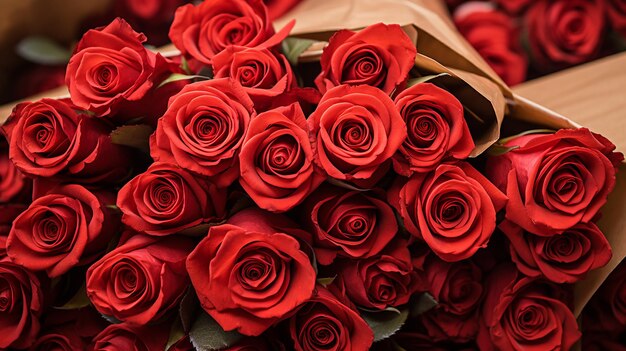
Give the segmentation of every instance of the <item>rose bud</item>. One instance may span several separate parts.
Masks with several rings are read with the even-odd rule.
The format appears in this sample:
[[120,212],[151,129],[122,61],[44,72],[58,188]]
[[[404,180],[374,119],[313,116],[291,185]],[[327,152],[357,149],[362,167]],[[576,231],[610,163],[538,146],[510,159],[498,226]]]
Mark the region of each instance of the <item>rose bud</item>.
[[529,232],[543,236],[550,236],[568,229],[581,222],[586,223],[591,221],[606,202],[608,195],[615,186],[616,167],[623,158],[623,154],[613,152],[615,146],[605,138],[586,129],[562,129],[553,134],[531,134],[513,138],[507,141],[504,146],[517,148],[500,156],[492,157],[487,161],[486,175],[493,183],[506,193],[509,199],[506,208],[506,218]]
[[265,48],[252,48],[232,46],[227,48],[215,56],[212,61],[213,70],[215,78],[231,78],[239,82],[252,100],[257,111],[265,110],[271,105],[275,98],[297,86],[296,79],[291,69],[290,64],[284,55],[277,53]]
[[285,227],[295,228],[296,224],[286,225],[285,218],[255,209],[247,209],[239,212],[229,219],[226,224],[211,227],[207,236],[198,245],[187,259],[187,268],[191,281],[203,308],[226,331],[236,330],[243,335],[257,336],[290,314],[296,307],[309,299],[313,293],[316,277],[316,273],[307,254],[291,229]]
[[289,321],[289,329],[296,351],[346,350],[347,351],[368,350],[373,342],[374,336],[372,330],[356,311],[347,306],[325,288],[317,285],[315,295],[292,316]]
[[81,183],[110,182],[120,182],[126,178],[132,165],[132,149],[113,143],[110,136],[111,128],[101,121],[86,114],[79,114],[68,100],[58,100],[45,98],[38,101],[18,104],[2,128],[6,134],[10,144],[9,154],[16,167],[24,173],[33,177],[55,177]]
[[[68,65],[66,75],[66,82],[73,103],[79,107],[89,111],[99,117],[110,115],[121,115],[125,119],[138,117],[131,115],[126,116],[127,111],[142,105],[142,100],[148,96],[176,67],[159,54],[153,53],[141,44],[146,41],[146,37],[136,32],[124,20],[117,18],[104,28],[89,30],[78,43]],[[144,110],[149,107],[141,106]]]
[[91,344],[88,348],[88,351],[141,351],[164,350],[167,344],[170,329],[170,325],[144,326],[132,326],[126,323],[114,324],[109,326],[96,336]]
[[156,236],[170,235],[206,223],[219,221],[225,216],[227,195],[225,189],[219,188],[204,177],[196,175],[174,165],[160,162],[155,162],[145,172],[137,176],[130,181],[119,191],[117,205],[122,212],[122,222],[137,231]]
[[594,58],[598,53],[604,38],[604,30],[606,22],[604,0],[584,0],[580,1],[562,0],[547,0],[545,1],[535,1],[526,13],[524,19],[530,51],[530,56],[533,60],[533,64],[539,69],[546,71],[578,64],[586,62]]
[[105,191],[91,192],[82,186],[73,184],[61,186],[38,198],[21,214],[14,220],[12,228],[7,240],[7,254],[14,262],[34,271],[45,270],[49,277],[58,277],[74,267],[88,264],[96,260],[104,251],[119,228],[119,213],[108,207],[116,202],[114,195]]
[[[0,203],[13,202],[29,202],[31,197],[32,182],[19,171],[9,157],[9,147],[2,133],[0,133]],[[2,132],[1,127],[0,132]]]
[[481,326],[477,340],[478,345],[481,350],[570,350],[575,343],[581,338],[576,319],[567,304],[563,301],[566,297],[559,286],[533,278],[524,277],[511,265],[505,264],[498,267],[490,273],[485,289],[486,295],[483,305]]
[[304,206],[300,212],[304,219],[303,219],[313,236],[313,246],[318,262],[323,265],[330,265],[337,257],[356,258],[367,258],[379,254],[396,235],[398,231],[398,226],[393,210],[390,205],[381,199],[380,191],[365,192],[357,191],[350,191],[340,188],[324,186],[307,198]]
[[183,168],[207,177],[221,187],[226,187],[239,177],[238,157],[240,149],[251,119],[255,115],[252,102],[240,84],[230,79],[216,79],[187,85],[177,94],[170,99],[168,108],[164,116],[159,119],[156,131],[150,138],[151,155],[154,160],[176,164]]
[[289,210],[301,202],[324,181],[325,177],[313,162],[314,154],[310,143],[306,119],[298,103],[285,107],[280,107],[260,114],[252,120],[240,154],[240,183],[246,192],[260,208],[275,212],[283,212]]
[[43,293],[41,283],[38,277],[18,264],[11,262],[8,257],[0,258],[0,348],[23,349],[33,344],[40,328],[39,319],[43,311]]
[[496,226],[496,213],[505,206],[506,196],[468,163],[461,162],[457,165],[442,164],[428,174],[415,174],[405,182],[398,178],[388,194],[390,203],[397,209],[407,230],[414,236],[423,240],[437,256],[446,261],[451,262],[469,258],[481,248],[486,247]]
[[[495,8],[492,4],[485,2],[470,2],[459,7],[454,13],[453,19],[458,30],[485,60],[504,82],[510,85],[516,85],[526,80],[528,62],[519,42],[520,33],[513,19]],[[517,1],[505,0],[508,5]]]
[[594,295],[586,307],[583,313],[583,324],[585,332],[590,331],[617,334],[626,332],[626,261],[622,261],[611,273]]
[[525,231],[520,227],[506,220],[498,226],[506,235],[510,242],[509,247],[512,259],[522,273],[531,277],[543,276],[547,279],[557,283],[573,283],[584,278],[589,271],[602,267],[610,261],[612,254],[610,245],[601,230],[593,223],[580,223],[571,228],[567,229],[562,233],[549,236],[536,235]]
[[308,119],[312,145],[316,151],[316,161],[331,178],[353,182],[362,187],[371,187],[386,174],[390,162],[388,162],[404,141],[407,135],[406,125],[392,100],[382,91],[376,88],[364,85],[354,87],[341,85],[326,92],[316,109]]
[[87,272],[86,285],[88,297],[96,309],[104,315],[136,325],[144,325],[158,320],[179,304],[190,282],[185,269],[185,260],[195,245],[190,239],[180,236],[174,236],[158,238],[136,234],[92,265]]
[[61,351],[81,351],[86,350],[93,337],[102,331],[108,324],[97,311],[90,307],[67,310],[57,309],[53,309],[47,312],[43,322],[41,332],[34,344],[28,350],[33,351],[39,350],[44,351],[48,350]]
[[398,238],[379,255],[359,260],[347,260],[340,264],[336,280],[339,284],[344,286],[347,297],[356,305],[368,309],[383,310],[389,307],[396,307],[406,304],[411,296],[419,286],[416,282],[418,278],[417,274],[413,269],[410,252],[407,247],[409,243]]
[[609,20],[612,28],[619,33],[624,37],[626,37],[626,1],[622,0],[608,0],[606,3],[606,8]]
[[407,126],[407,137],[393,159],[394,170],[404,176],[409,176],[414,172],[427,172],[433,169],[443,161],[467,159],[475,145],[464,117],[464,109],[457,97],[431,83],[421,83],[408,88],[399,94],[395,99],[395,103]]
[[172,42],[181,52],[185,57],[195,59],[207,65],[211,64],[213,57],[229,46],[235,46],[256,47],[263,43],[274,35],[274,31],[268,16],[267,9],[261,0],[232,0],[228,1],[204,1],[197,5],[188,4],[177,9],[174,20],[170,29],[169,36]]
[[358,32],[347,30],[338,31],[330,38],[328,46],[324,49],[320,60],[321,72],[315,80],[315,84],[322,94],[336,86],[343,85],[367,85],[379,88],[390,96],[395,90],[403,88],[408,78],[408,73],[414,65],[414,61],[417,53],[416,45],[402,29],[398,24],[388,25],[377,23],[369,26]]

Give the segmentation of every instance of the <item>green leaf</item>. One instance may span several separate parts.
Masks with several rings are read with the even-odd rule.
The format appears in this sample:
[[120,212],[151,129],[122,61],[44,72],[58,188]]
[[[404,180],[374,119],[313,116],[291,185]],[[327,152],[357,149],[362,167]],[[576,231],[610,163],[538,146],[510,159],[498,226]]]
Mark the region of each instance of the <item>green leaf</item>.
[[234,331],[224,331],[220,325],[211,317],[205,313],[201,313],[192,326],[189,335],[192,345],[199,351],[219,350],[233,345],[240,340],[244,336]]
[[185,57],[181,57],[181,68],[186,74],[190,74],[192,73],[187,60]]
[[211,78],[206,76],[198,75],[189,75],[177,73],[173,73],[167,78],[162,82],[158,85],[159,88],[167,84],[178,81],[185,80],[199,79],[204,80],[208,80]]
[[111,139],[114,144],[129,146],[143,151],[147,153],[150,153],[149,142],[149,138],[153,131],[153,127],[143,124],[138,125],[126,125],[116,128],[111,134]]
[[191,330],[193,323],[196,317],[198,311],[202,311],[196,294],[193,288],[189,287],[187,291],[183,297],[179,306],[179,315],[181,323],[183,330],[187,333]]
[[411,315],[416,316],[422,314],[430,310],[438,305],[438,303],[433,296],[428,293],[423,293],[412,303],[411,310]]
[[294,37],[289,37],[282,41],[282,45],[283,53],[292,65],[298,65],[299,56],[316,42],[318,41],[313,40]]
[[64,310],[68,310],[79,309],[90,305],[90,301],[87,295],[86,290],[86,285],[84,282],[82,285],[72,298],[63,305],[61,306],[54,307],[55,309]]
[[434,79],[445,76],[451,76],[447,73],[439,73],[441,74],[433,75],[429,75],[411,79],[407,82],[407,87],[410,87],[418,84],[427,82]]
[[167,344],[165,350],[169,350],[173,345],[185,337],[185,332],[182,325],[180,318],[176,318],[170,330],[170,332]]
[[517,138],[528,135],[535,134],[552,134],[556,132],[555,130],[549,129],[534,129],[532,130],[528,130],[518,134],[504,138],[501,138],[498,142],[498,144],[503,145],[507,144],[510,141]]
[[64,65],[68,63],[71,56],[71,50],[61,46],[50,39],[45,37],[35,36],[25,38],[17,44],[16,49],[19,56],[31,62],[43,65],[47,65],[51,66],[56,65]]
[[325,287],[333,283],[336,278],[336,276],[332,276],[334,277],[317,278],[317,283]]
[[361,316],[368,324],[374,333],[374,341],[377,341],[385,339],[391,336],[397,332],[407,320],[409,313],[407,308],[400,311],[393,309],[395,310],[388,310],[377,312],[362,312]]
[[504,146],[498,143],[492,145],[487,149],[486,154],[491,157],[494,157],[503,155],[509,152],[519,148],[519,146],[517,145],[509,147]]

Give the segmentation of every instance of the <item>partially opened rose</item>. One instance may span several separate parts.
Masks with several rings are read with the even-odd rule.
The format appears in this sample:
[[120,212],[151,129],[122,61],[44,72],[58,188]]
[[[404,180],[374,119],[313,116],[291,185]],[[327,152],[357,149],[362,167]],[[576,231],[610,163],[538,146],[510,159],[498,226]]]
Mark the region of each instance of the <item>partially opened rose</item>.
[[119,324],[112,324],[96,336],[88,348],[89,351],[141,351],[164,350],[168,341],[169,329],[169,325],[143,326],[131,326],[124,322]]
[[328,46],[324,50],[320,60],[322,71],[315,80],[315,84],[322,94],[336,86],[343,85],[367,85],[378,88],[390,95],[397,89],[401,89],[407,81],[410,69],[414,66],[414,62],[417,51],[415,45],[405,32],[397,25],[387,25],[379,23],[367,27],[359,32],[344,30],[338,31],[330,38]]
[[510,198],[506,207],[506,218],[528,231],[537,235],[548,236],[559,233],[581,222],[586,223],[592,220],[606,201],[615,184],[616,167],[623,158],[623,154],[614,152],[615,146],[605,138],[586,129],[562,129],[553,134],[532,134],[510,139],[504,145],[508,147],[519,147],[500,156],[490,158],[487,163],[486,176]]
[[[244,335],[257,336],[293,312],[295,308],[311,297],[315,283],[316,273],[302,243],[294,236],[294,231],[281,227],[287,223],[286,218],[256,209],[246,209],[232,216],[225,224],[211,227],[207,236],[197,246],[187,259],[187,269],[193,285],[203,308],[225,331],[236,330]],[[289,224],[291,228],[297,226]]]

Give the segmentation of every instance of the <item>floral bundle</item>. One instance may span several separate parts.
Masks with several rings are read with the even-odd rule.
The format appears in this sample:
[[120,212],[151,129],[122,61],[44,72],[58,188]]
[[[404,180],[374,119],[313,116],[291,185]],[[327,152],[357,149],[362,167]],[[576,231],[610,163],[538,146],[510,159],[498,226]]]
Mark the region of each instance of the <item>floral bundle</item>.
[[261,0],[213,0],[178,8],[169,35],[181,56],[165,57],[142,46],[146,38],[121,19],[86,33],[71,56],[65,79],[71,97],[19,103],[1,128],[7,140],[0,163],[0,250],[0,348],[39,350],[392,350],[477,349],[486,350],[571,349],[581,337],[573,310],[572,285],[611,260],[611,246],[595,222],[615,185],[617,167],[623,157],[607,139],[586,129],[530,130],[526,124],[506,126],[514,136],[498,139],[507,104],[498,82],[461,69],[447,67],[420,52],[433,50],[416,27],[377,23],[355,31],[345,29],[329,34],[327,43],[319,34],[288,37],[294,22],[275,32]]

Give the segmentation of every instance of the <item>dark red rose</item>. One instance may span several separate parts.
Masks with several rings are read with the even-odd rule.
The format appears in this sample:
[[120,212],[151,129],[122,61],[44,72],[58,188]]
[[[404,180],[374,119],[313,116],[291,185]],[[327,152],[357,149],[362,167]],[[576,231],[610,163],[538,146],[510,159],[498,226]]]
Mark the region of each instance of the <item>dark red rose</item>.
[[321,184],[325,177],[319,168],[315,165],[313,150],[310,143],[307,122],[299,104],[293,104],[286,107],[280,107],[260,114],[252,120],[240,154],[240,183],[246,192],[256,203],[259,207],[275,212],[283,212],[292,208],[301,202]]
[[132,326],[125,323],[119,324],[112,324],[96,336],[91,344],[88,348],[88,351],[141,351],[164,350],[168,341],[169,331],[169,325],[145,326]]
[[76,335],[69,333],[65,334],[55,333],[48,333],[38,337],[35,342],[28,350],[31,351],[46,351],[50,350],[59,351],[81,351],[86,350],[88,343]]
[[397,239],[379,255],[359,260],[345,260],[340,266],[336,280],[343,286],[347,296],[355,305],[368,309],[383,310],[389,307],[396,307],[406,304],[411,296],[420,286],[417,282],[418,278],[417,274],[413,269],[410,252],[407,247],[408,243],[402,239]]
[[276,98],[297,86],[297,83],[289,62],[284,55],[275,52],[269,49],[260,47],[250,48],[238,46],[230,46],[215,56],[212,61],[213,70],[215,78],[231,78],[239,82],[253,101],[258,112],[268,108]]
[[[526,80],[528,61],[522,50],[519,39],[520,34],[514,20],[488,3],[471,2],[458,8],[455,12],[453,17],[456,25],[460,32],[487,62],[491,67],[507,84],[512,85],[518,84]],[[516,1],[505,0],[507,3]]]
[[315,294],[289,321],[290,334],[296,351],[343,350],[347,351],[368,350],[373,343],[374,335],[367,323],[363,320],[357,312],[344,304],[330,292],[321,286],[317,286]]
[[117,205],[123,214],[122,222],[136,230],[150,235],[161,236],[172,234],[192,228],[200,224],[219,221],[225,216],[226,190],[217,186],[204,177],[196,175],[174,165],[160,162],[155,162],[145,172],[137,176],[120,189],[118,196]]
[[518,15],[523,13],[529,5],[533,3],[533,0],[494,0],[495,3],[502,8],[507,12],[513,15]]
[[415,44],[403,30],[397,25],[387,25],[379,23],[367,27],[359,32],[344,30],[339,31],[330,38],[328,46],[323,50],[320,63],[322,71],[315,80],[315,84],[322,94],[339,85],[367,85],[379,88],[389,95],[406,84],[409,72],[413,66],[417,52]]
[[29,349],[29,351],[82,351],[86,350],[93,337],[102,331],[108,324],[104,318],[96,311],[90,307],[66,310],[62,309],[52,309],[48,311],[43,319],[41,328],[41,332],[34,344]]
[[609,20],[613,29],[618,32],[623,36],[626,37],[626,1],[622,0],[607,0],[606,12],[607,10]]
[[626,332],[626,261],[622,261],[611,273],[587,305],[583,313],[583,326],[585,332],[597,332],[617,334]]
[[27,205],[11,204],[0,204],[0,259],[6,256],[6,242],[12,226],[13,220],[25,210],[27,209]]
[[26,174],[35,177],[56,177],[82,183],[107,182],[119,182],[124,180],[132,167],[132,149],[113,143],[110,136],[111,128],[102,122],[88,115],[77,113],[69,101],[44,98],[38,101],[18,104],[2,127],[10,145],[9,154],[16,167]]
[[[141,44],[147,40],[145,36],[136,32],[123,20],[119,18],[104,28],[88,31],[77,45],[68,65],[66,75],[66,82],[73,103],[80,107],[93,113],[99,117],[118,114],[124,115],[127,110],[131,109],[132,104],[141,104],[146,97],[166,78],[175,67],[159,54],[152,53]],[[139,116],[122,116],[127,119]]]
[[19,79],[14,82],[16,84],[12,100],[18,100],[22,99],[57,88],[65,84],[65,74],[66,68],[64,65],[56,66],[38,66],[31,67],[20,73]]
[[239,177],[238,156],[251,119],[255,115],[252,102],[240,84],[235,81],[227,79],[217,79],[194,83],[186,86],[176,95],[170,99],[167,111],[159,120],[157,128],[150,140],[151,155],[155,161],[174,163],[183,168],[210,178],[220,187],[228,186]]
[[303,0],[263,0],[268,9],[268,13],[270,20],[273,20],[279,18],[284,15],[290,10],[301,2]]
[[407,127],[407,137],[393,159],[394,170],[403,176],[409,176],[414,172],[428,172],[444,161],[451,160],[462,160],[467,158],[475,146],[467,124],[464,118],[464,109],[457,97],[431,83],[421,83],[408,88],[399,94],[395,99],[395,103]]
[[573,313],[565,302],[566,297],[560,287],[547,282],[522,276],[513,266],[504,264],[498,267],[491,272],[485,287],[486,295],[483,305],[481,329],[477,341],[481,350],[570,350],[579,339],[581,335]]
[[[15,166],[9,157],[9,148],[8,143],[2,133],[0,133],[0,203],[30,201],[32,186],[32,182],[23,175]],[[1,127],[0,132],[2,132]]]
[[364,187],[372,187],[386,172],[391,158],[404,141],[407,135],[406,126],[394,103],[383,91],[366,85],[356,86],[342,85],[331,89],[325,93],[317,108],[308,120],[312,144],[316,152],[316,162],[333,178],[357,183]]
[[309,258],[292,232],[284,228],[285,218],[255,209],[246,209],[234,215],[225,224],[211,227],[208,236],[201,241],[187,259],[187,269],[193,285],[203,307],[225,330],[236,330],[245,335],[257,336],[294,311],[296,307],[311,297],[315,283],[316,275]]
[[549,70],[579,64],[593,59],[598,53],[604,37],[605,20],[605,0],[542,0],[534,2],[525,15],[525,23],[531,57],[538,69]]
[[38,198],[21,214],[14,220],[12,228],[7,240],[7,254],[14,262],[34,271],[45,270],[49,277],[58,277],[74,267],[91,263],[101,255],[119,228],[119,214],[108,206],[115,204],[115,195],[104,191],[92,192],[79,185],[72,184],[56,188],[44,196]]
[[560,234],[556,234],[551,236],[537,235],[527,232],[520,227],[506,220],[498,226],[509,237],[511,258],[521,272],[528,276],[535,277],[542,276],[556,283],[573,283],[584,278],[589,271],[602,267],[610,261],[612,255],[611,246],[601,231],[594,223],[580,223]]
[[390,203],[397,209],[407,230],[414,236],[423,240],[443,260],[451,262],[469,258],[481,248],[486,247],[496,226],[496,213],[505,206],[506,196],[468,163],[462,162],[457,165],[442,164],[428,174],[415,174],[406,181],[398,179],[388,194]]
[[238,46],[253,47],[258,46],[266,41],[274,35],[274,30],[270,22],[266,7],[261,0],[232,0],[230,1],[204,1],[197,5],[188,4],[179,8],[176,12],[174,21],[170,29],[169,36],[173,43],[186,57],[195,59],[209,66],[213,57],[229,46]]
[[158,320],[178,305],[189,285],[189,280],[185,268],[185,260],[195,245],[190,239],[180,236],[173,236],[162,238],[156,238],[137,234],[107,254],[91,266],[87,272],[86,285],[88,297],[96,309],[104,315],[136,325],[144,325]]
[[398,231],[398,227],[393,210],[390,205],[380,198],[380,191],[369,192],[353,191],[332,187],[322,187],[307,199],[304,207],[301,211],[305,222],[313,235],[313,246],[318,262],[323,265],[330,265],[337,257],[356,258],[367,258],[379,254],[396,235]]
[[44,297],[40,280],[34,274],[5,257],[0,259],[0,348],[22,349],[31,346],[34,342],[40,328],[39,319],[44,309],[43,302]]
[[616,167],[623,158],[623,154],[614,152],[615,146],[607,139],[586,129],[562,129],[553,134],[532,134],[514,138],[506,142],[505,146],[518,148],[499,156],[490,158],[487,163],[486,174],[494,184],[507,194],[509,200],[506,207],[506,218],[528,231],[537,235],[550,236],[572,227],[580,222],[587,223],[595,217],[615,185]]
[[582,341],[582,350],[589,351],[626,351],[626,335],[623,335],[619,338],[607,333],[595,332],[591,333],[583,332]]
[[477,310],[465,315],[460,315],[449,312],[442,308],[434,308],[419,316],[418,320],[421,325],[430,339],[438,343],[452,342],[457,343],[466,343],[475,339],[479,329],[479,311]]

